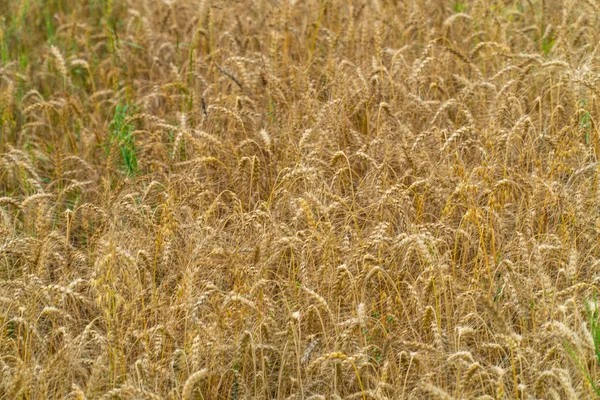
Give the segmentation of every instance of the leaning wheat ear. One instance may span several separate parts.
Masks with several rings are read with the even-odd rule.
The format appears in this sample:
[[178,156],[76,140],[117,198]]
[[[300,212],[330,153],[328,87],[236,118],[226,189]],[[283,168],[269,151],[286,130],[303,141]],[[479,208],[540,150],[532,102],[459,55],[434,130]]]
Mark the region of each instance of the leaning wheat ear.
[[182,400],[187,400],[191,399],[192,392],[196,384],[207,375],[207,369],[203,369],[196,372],[189,376],[184,385],[182,393]]
[[419,385],[419,389],[423,392],[428,394],[432,399],[439,400],[453,400],[455,398],[442,389],[438,387],[423,381]]

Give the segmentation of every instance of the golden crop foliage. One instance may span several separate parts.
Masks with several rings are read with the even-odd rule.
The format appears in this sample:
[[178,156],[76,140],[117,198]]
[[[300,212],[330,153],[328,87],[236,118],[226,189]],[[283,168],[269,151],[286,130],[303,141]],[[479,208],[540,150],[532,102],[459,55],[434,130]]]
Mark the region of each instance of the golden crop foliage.
[[600,377],[596,296],[600,266],[599,104],[600,94],[600,3],[596,0],[223,0],[17,0],[0,2],[0,399],[581,399],[594,397]]

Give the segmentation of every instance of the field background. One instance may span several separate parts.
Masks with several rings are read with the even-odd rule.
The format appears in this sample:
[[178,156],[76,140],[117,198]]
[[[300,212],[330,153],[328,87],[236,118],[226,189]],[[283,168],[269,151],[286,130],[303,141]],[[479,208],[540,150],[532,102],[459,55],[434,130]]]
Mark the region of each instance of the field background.
[[594,298],[600,270],[599,100],[600,4],[597,0],[479,0],[458,2],[437,0],[88,0],[0,0],[0,399],[589,399],[600,377],[598,314]]

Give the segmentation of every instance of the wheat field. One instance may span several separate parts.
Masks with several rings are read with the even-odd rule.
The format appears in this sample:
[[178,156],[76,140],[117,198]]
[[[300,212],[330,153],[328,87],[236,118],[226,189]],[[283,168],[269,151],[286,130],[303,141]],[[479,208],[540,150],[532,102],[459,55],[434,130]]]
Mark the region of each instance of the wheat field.
[[600,277],[600,131],[600,0],[0,0],[0,399],[589,399],[600,394],[600,326],[595,298]]

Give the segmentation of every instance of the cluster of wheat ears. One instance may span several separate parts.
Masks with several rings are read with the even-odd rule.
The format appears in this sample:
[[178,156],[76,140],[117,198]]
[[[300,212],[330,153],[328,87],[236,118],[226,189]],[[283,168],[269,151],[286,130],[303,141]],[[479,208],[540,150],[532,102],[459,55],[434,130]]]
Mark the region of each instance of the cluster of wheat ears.
[[597,395],[600,375],[598,313],[593,296],[600,280],[600,135],[600,1],[596,0],[168,0],[0,0],[0,399],[584,399]]

